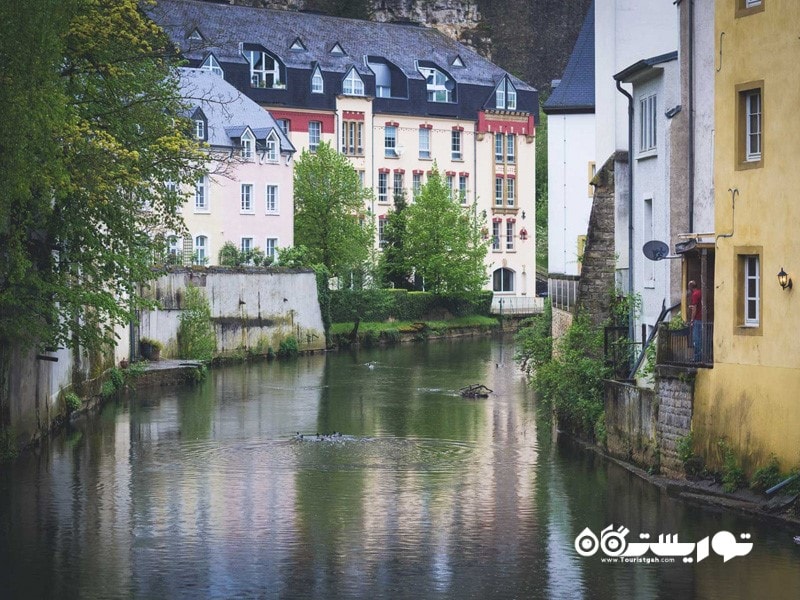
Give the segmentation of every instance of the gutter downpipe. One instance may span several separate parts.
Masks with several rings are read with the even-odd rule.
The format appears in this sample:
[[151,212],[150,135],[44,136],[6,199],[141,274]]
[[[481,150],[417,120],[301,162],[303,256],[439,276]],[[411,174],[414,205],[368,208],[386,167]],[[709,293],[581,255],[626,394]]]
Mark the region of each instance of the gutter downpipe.
[[[633,294],[634,290],[633,229],[633,134],[634,114],[633,99],[632,95],[622,88],[620,80],[616,80],[616,84],[617,90],[627,98],[628,102],[628,254],[628,280],[629,294]],[[632,312],[629,316],[628,331],[629,340],[633,343],[634,337],[634,317]]]
[[689,47],[688,54],[688,78],[689,130],[688,134],[689,138],[689,195],[688,202],[689,224],[689,232],[694,232],[694,197],[695,175],[695,153],[694,140],[695,136],[694,113],[694,40],[694,0],[689,0],[689,22],[688,43]]

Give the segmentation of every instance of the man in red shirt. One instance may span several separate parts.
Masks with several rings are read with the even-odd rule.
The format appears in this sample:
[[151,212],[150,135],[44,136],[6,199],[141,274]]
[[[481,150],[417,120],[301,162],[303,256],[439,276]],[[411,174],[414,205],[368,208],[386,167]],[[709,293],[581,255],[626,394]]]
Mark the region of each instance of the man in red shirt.
[[692,337],[692,343],[694,351],[694,362],[700,362],[702,357],[702,296],[701,291],[697,286],[695,281],[691,280],[688,284],[689,296],[689,321]]

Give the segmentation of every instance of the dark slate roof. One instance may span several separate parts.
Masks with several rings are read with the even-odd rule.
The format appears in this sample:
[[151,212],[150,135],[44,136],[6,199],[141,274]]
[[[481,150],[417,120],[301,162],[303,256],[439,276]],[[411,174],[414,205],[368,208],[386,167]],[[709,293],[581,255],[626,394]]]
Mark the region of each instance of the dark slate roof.
[[[240,44],[259,44],[280,58],[288,68],[307,68],[316,61],[323,71],[345,73],[354,65],[361,74],[372,75],[365,63],[365,56],[382,56],[396,65],[411,79],[423,80],[415,65],[417,60],[432,61],[460,83],[494,86],[508,73],[466,47],[434,29],[415,25],[382,23],[285,10],[246,7],[189,0],[158,0],[157,5],[146,10],[178,44],[186,58],[201,60],[211,51],[221,62],[245,64],[245,60],[240,51]],[[509,76],[517,90],[535,91],[533,87],[515,77]],[[306,50],[290,50],[297,38],[305,45]],[[333,54],[329,51],[337,42],[346,54]],[[204,37],[203,41],[188,39],[195,29]],[[459,56],[466,66],[456,68],[452,63]]]
[[631,81],[640,75],[658,65],[668,62],[676,60],[678,56],[677,51],[668,53],[645,59],[640,60],[614,75],[614,79],[621,82]]
[[544,112],[548,114],[567,113],[593,113],[595,108],[595,52],[594,1],[590,6],[560,83],[555,89],[543,106]]
[[264,140],[271,131],[275,131],[280,141],[280,153],[292,153],[296,150],[270,113],[218,76],[207,70],[186,68],[180,68],[178,71],[181,94],[190,109],[189,114],[193,114],[198,107],[207,119],[207,141],[211,146],[222,147],[238,146],[238,139],[249,126],[258,141]]

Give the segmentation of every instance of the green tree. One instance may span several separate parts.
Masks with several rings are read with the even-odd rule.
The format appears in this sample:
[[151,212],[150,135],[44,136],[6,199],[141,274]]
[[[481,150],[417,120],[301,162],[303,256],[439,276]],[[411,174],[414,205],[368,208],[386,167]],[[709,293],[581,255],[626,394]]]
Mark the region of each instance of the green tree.
[[395,204],[394,210],[388,214],[384,231],[384,242],[383,251],[380,256],[378,270],[380,274],[381,283],[386,286],[404,289],[412,289],[411,277],[412,273],[407,264],[404,246],[404,241],[406,234],[406,223],[407,219],[406,212],[407,204],[404,192],[395,196],[394,200]]
[[[0,145],[0,348],[15,344],[95,347],[112,338],[114,326],[126,322],[144,302],[136,297],[137,284],[152,278],[152,257],[157,254],[155,233],[184,230],[176,209],[183,199],[166,183],[187,184],[197,179],[203,162],[198,145],[185,134],[187,129],[174,72],[175,49],[163,32],[142,13],[137,0],[33,0],[23,3],[3,2],[0,10],[0,102],[5,110]],[[0,400],[4,391],[0,371]]]
[[548,272],[548,169],[547,116],[541,109],[549,94],[540,92],[539,121],[536,130],[536,154],[535,163],[536,185],[535,221],[536,231],[536,258],[537,270],[544,273]]
[[485,218],[478,215],[475,205],[468,207],[462,206],[451,198],[451,191],[435,166],[425,185],[421,189],[414,203],[406,209],[406,230],[404,246],[408,269],[424,280],[426,290],[436,293],[452,293],[480,290],[487,280],[486,268],[484,262],[488,249],[488,241],[483,240],[480,231]]
[[199,287],[189,284],[185,289],[185,297],[177,336],[180,358],[203,360],[210,360],[213,356],[216,346],[216,337],[211,318],[210,303]]
[[343,155],[339,154],[327,143],[321,143],[314,154],[304,150],[295,165],[294,176],[295,210],[295,245],[307,247],[311,264],[321,264],[333,275],[344,276],[355,270],[361,270],[368,259],[373,242],[373,228],[365,213],[365,203],[370,197],[370,191],[362,187],[358,174]]

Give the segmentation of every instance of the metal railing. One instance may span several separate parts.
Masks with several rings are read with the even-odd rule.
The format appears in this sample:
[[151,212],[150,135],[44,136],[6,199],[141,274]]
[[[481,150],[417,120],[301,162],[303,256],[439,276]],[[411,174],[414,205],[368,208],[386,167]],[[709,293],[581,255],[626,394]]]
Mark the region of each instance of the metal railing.
[[544,299],[539,297],[525,296],[502,296],[494,295],[492,300],[491,313],[499,315],[530,315],[543,313],[544,308]]
[[704,322],[694,326],[699,328],[695,333],[689,326],[679,329],[671,329],[664,324],[658,330],[657,364],[682,366],[709,367],[713,366],[713,322]]
[[551,300],[552,306],[559,309],[571,312],[574,308],[577,301],[580,276],[564,275],[550,275],[548,278],[548,295]]

